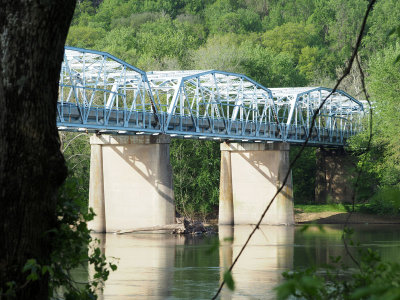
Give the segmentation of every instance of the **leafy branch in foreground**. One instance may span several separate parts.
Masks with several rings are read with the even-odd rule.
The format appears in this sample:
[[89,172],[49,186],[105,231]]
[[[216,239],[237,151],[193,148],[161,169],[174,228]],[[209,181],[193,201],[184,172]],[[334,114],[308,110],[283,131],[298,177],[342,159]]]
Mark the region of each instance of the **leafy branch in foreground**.
[[[95,215],[92,209],[87,212],[78,193],[75,181],[71,180],[67,180],[61,190],[58,209],[58,225],[54,231],[55,237],[55,245],[52,254],[52,264],[50,267],[54,273],[50,278],[50,294],[61,292],[68,299],[93,299],[97,298],[95,293],[98,288],[102,288],[103,282],[107,280],[111,270],[116,270],[116,265],[106,261],[105,255],[101,253],[98,239],[93,239],[90,235],[90,231],[87,226],[87,222],[91,221]],[[76,282],[70,272],[80,267],[85,270],[89,267],[94,269],[94,274],[91,279],[84,283]]]
[[[98,239],[93,239],[90,235],[90,231],[87,226],[87,222],[91,221],[95,215],[92,209],[88,212],[79,194],[75,181],[69,177],[60,190],[57,208],[57,222],[56,227],[44,234],[52,235],[53,249],[51,256],[51,265],[43,265],[34,258],[28,260],[22,270],[26,277],[26,282],[21,286],[17,286],[15,282],[8,282],[6,290],[0,290],[0,299],[15,299],[18,289],[22,289],[31,282],[43,279],[47,277],[49,280],[49,298],[56,299],[97,299],[96,291],[102,288],[103,282],[107,280],[111,270],[114,271],[118,268],[115,264],[107,261],[105,255],[101,253]],[[91,279],[84,282],[78,282],[72,272],[79,270],[86,270],[91,267],[94,271]]]

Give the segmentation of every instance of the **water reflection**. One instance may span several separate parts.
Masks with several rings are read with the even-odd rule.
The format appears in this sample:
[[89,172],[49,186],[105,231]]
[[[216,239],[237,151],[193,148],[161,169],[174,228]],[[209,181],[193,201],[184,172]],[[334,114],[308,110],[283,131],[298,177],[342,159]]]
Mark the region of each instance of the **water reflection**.
[[111,273],[109,279],[106,284],[103,292],[98,299],[164,299],[170,295],[169,288],[172,284],[173,280],[173,272],[176,246],[183,243],[185,240],[170,235],[162,234],[147,234],[123,235],[108,234],[99,236],[104,245],[106,256],[118,258],[118,270]]
[[[320,266],[331,263],[331,257],[341,256],[344,263],[349,266],[353,265],[352,261],[345,251],[342,239],[343,225],[323,225],[323,232],[317,227],[311,227],[304,232],[301,232],[300,227],[296,227],[295,240],[294,263],[294,268],[303,268],[312,265]],[[399,253],[400,247],[400,226],[396,224],[384,225],[352,224],[351,228],[355,230],[352,239],[355,243],[360,243],[363,247],[367,247],[379,251],[383,260],[390,261],[400,261],[400,257]],[[355,249],[350,246],[350,250],[354,253],[356,253]]]
[[[235,266],[232,273],[237,287],[233,293],[225,289],[223,293],[222,299],[275,299],[273,288],[282,280],[281,273],[285,270],[292,268],[293,264],[293,253],[294,227],[261,225],[259,230],[256,231],[248,245]],[[221,243],[225,243],[220,252],[221,254],[220,261],[222,267],[226,266],[227,261],[229,265],[237,255],[244,244],[253,227],[248,225],[242,225],[234,227],[231,231],[227,228],[220,227],[220,237]],[[233,234],[234,238],[231,247],[231,252],[223,239]]]
[[[121,235],[96,235],[101,239],[106,256],[119,258],[118,270],[110,275],[100,299],[210,299],[215,293],[226,269],[239,252],[253,227],[246,225],[239,226],[220,226],[219,236],[215,235],[206,237],[180,236],[158,233],[140,233]],[[220,299],[275,299],[273,288],[282,280],[281,274],[284,270],[315,265],[319,266],[329,262],[331,256],[341,255],[349,263],[341,240],[342,226],[324,226],[324,233],[314,227],[302,233],[299,227],[271,226],[264,225],[256,233],[233,270],[236,287],[234,292],[224,289]],[[355,226],[354,241],[381,251],[384,260],[399,261],[400,235],[400,226],[362,226]],[[210,253],[208,251],[219,239],[221,247]],[[231,237],[235,239],[225,239]]]
[[[221,244],[218,251],[208,251],[218,241],[218,236],[205,237],[177,236],[156,233],[117,235],[110,234],[97,236],[101,240],[106,256],[119,258],[118,270],[111,274],[99,299],[210,299],[216,291],[225,267],[229,266],[245,241],[252,228],[244,225],[235,227],[225,226],[219,228],[219,237]],[[292,266],[294,231],[293,227],[264,226],[256,233],[235,268],[233,273],[237,288],[234,293],[224,290],[221,299],[233,299],[257,297],[268,298],[273,295],[272,289],[279,280],[282,271]],[[224,240],[233,236],[234,240]]]

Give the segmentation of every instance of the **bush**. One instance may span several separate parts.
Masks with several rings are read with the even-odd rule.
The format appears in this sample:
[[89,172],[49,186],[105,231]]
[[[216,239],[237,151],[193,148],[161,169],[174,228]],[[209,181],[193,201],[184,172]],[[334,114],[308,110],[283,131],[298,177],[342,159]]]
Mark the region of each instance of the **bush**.
[[368,212],[379,214],[389,214],[394,215],[400,213],[400,187],[387,187],[380,190],[369,200],[369,205],[365,207]]

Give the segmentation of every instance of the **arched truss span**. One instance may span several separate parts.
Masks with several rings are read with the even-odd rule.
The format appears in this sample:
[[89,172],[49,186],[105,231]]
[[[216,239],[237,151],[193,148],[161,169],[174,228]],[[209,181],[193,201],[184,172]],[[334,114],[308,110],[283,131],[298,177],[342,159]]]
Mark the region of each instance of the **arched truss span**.
[[158,108],[154,101],[145,72],[107,53],[71,47],[65,47],[64,58],[60,75],[58,109],[58,121],[62,128],[84,128],[100,130],[115,130],[122,131],[142,129],[157,132],[161,130],[162,124],[158,117]]
[[280,125],[277,121],[277,115],[271,91],[244,75],[214,70],[206,71],[175,71],[149,72],[148,77],[152,90],[162,112],[166,114],[164,126],[167,133],[172,134],[179,134],[183,132],[188,135],[229,139],[240,138],[255,138],[260,137],[272,139],[279,139]]
[[[81,130],[107,132],[118,134],[157,134],[161,133],[188,138],[215,139],[256,142],[267,141],[281,141],[293,143],[301,143],[308,137],[313,114],[332,90],[323,87],[281,88],[266,88],[245,75],[213,70],[159,71],[145,72],[122,61],[107,53],[70,47],[66,47],[61,73],[57,121],[60,130]],[[321,145],[344,145],[347,138],[361,130],[361,119],[363,115],[363,104],[342,91],[336,91],[328,99],[317,116],[315,126],[309,139],[310,143]]]
[[308,137],[312,120],[314,114],[321,105],[322,101],[326,100],[316,117],[314,126],[310,140],[311,143],[317,143],[336,144],[343,145],[347,138],[362,130],[362,119],[364,111],[363,104],[346,93],[340,90],[338,90],[330,96],[332,89],[321,87],[302,87],[300,88],[271,88],[274,98],[281,99],[277,109],[279,114],[286,126],[284,126],[285,130],[284,137],[286,141],[293,142],[306,139]]

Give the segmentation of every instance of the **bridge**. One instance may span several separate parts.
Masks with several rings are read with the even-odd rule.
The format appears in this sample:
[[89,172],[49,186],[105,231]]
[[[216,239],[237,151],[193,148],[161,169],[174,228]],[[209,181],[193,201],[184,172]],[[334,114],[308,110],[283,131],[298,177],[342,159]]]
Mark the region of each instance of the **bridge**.
[[[242,74],[213,70],[157,71],[146,72],[104,52],[65,46],[59,86],[59,97],[57,105],[57,126],[60,131],[79,131],[96,133],[92,136],[90,203],[97,214],[97,220],[92,227],[97,231],[108,231],[173,222],[175,213],[173,201],[172,175],[169,160],[169,138],[200,139],[221,141],[220,223],[254,223],[256,216],[283,177],[288,167],[288,155],[289,145],[303,143],[307,137],[310,145],[340,147],[346,144],[346,140],[362,130],[363,104],[343,91],[335,91],[328,99],[316,117],[314,129],[310,132],[313,114],[332,90],[324,87],[267,88]],[[292,224],[293,214],[286,207],[293,207],[290,181],[269,218],[280,224]],[[133,195],[141,198],[146,201],[135,201]],[[251,202],[248,198],[257,199]],[[147,200],[153,202],[144,204]]]

